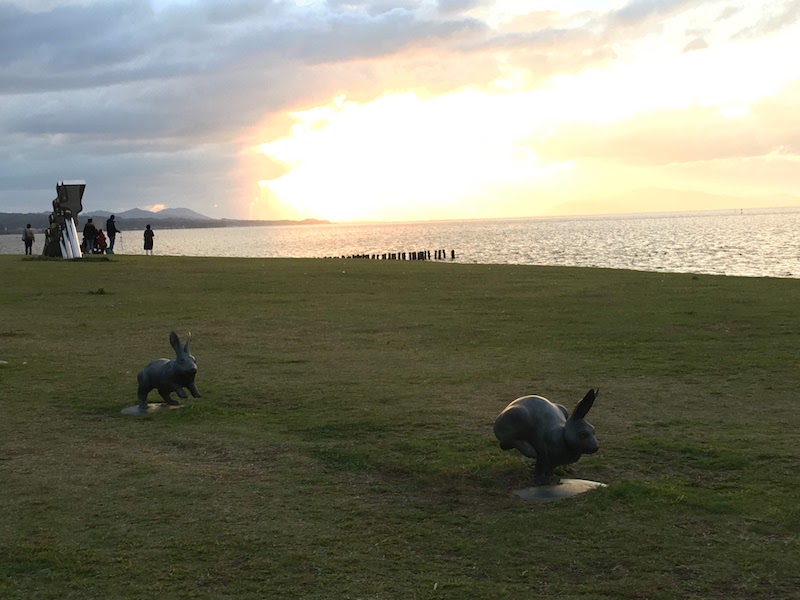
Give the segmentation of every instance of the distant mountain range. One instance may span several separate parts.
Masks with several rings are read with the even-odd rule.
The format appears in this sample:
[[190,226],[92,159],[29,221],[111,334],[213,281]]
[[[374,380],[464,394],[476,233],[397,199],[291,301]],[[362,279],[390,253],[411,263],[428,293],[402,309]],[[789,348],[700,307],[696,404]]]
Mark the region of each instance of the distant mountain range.
[[138,208],[125,211],[113,213],[108,211],[90,211],[85,213],[81,213],[80,217],[102,218],[107,219],[111,214],[115,214],[115,219],[148,219],[155,220],[176,219],[206,221],[213,221],[214,219],[187,208],[166,208],[157,212],[153,212]]
[[[78,216],[78,226],[80,230],[89,218],[95,219],[97,227],[105,230],[105,222],[111,214],[115,215],[116,226],[122,231],[144,229],[147,224],[152,224],[153,228],[168,229],[181,229],[215,227],[326,224],[330,221],[310,219],[300,221],[284,220],[254,220],[214,219],[187,208],[174,208],[153,212],[137,208],[125,211],[114,212],[99,210],[81,212]],[[0,213],[0,233],[18,232],[25,228],[29,222],[34,229],[41,230],[47,228],[51,211],[37,213]]]

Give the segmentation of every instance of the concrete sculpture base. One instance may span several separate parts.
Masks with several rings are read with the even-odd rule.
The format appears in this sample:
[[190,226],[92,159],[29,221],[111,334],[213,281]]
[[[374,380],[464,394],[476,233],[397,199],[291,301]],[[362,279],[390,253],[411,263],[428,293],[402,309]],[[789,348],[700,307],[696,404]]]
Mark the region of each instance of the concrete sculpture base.
[[131,415],[135,415],[135,416],[167,411],[181,408],[183,405],[171,405],[164,403],[157,403],[148,405],[147,409],[143,410],[138,404],[125,408],[121,412],[122,414]]
[[525,500],[542,501],[546,501],[555,500],[572,497],[600,487],[606,487],[606,484],[589,480],[575,479],[562,479],[560,483],[555,485],[545,485],[532,487],[514,491],[513,493]]

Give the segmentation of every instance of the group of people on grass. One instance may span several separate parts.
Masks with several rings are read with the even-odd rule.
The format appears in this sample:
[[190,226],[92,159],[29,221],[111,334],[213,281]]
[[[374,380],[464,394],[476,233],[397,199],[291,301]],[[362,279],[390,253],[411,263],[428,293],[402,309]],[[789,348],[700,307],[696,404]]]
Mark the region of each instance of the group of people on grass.
[[107,234],[95,226],[92,218],[89,218],[83,228],[83,242],[81,246],[82,251],[86,253],[113,253],[117,234],[122,232],[116,227],[115,216],[112,214],[106,222],[106,230]]
[[[113,253],[117,234],[123,233],[116,227],[115,216],[111,215],[106,222],[106,234],[102,229],[98,229],[95,225],[92,218],[88,219],[83,229],[83,241],[80,249],[85,253]],[[27,224],[22,234],[26,255],[32,254],[32,246],[35,239],[35,233],[31,224]],[[154,234],[150,224],[147,224],[144,233],[144,249],[146,255],[152,255]]]

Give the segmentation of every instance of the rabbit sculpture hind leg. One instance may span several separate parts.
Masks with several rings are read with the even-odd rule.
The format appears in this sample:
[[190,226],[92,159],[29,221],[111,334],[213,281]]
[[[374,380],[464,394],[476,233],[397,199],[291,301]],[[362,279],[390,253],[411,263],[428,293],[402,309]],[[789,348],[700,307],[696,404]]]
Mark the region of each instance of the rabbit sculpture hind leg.
[[157,388],[159,394],[166,403],[170,405],[180,405],[180,401],[171,397],[171,392],[175,392],[180,398],[184,399],[189,398],[185,391],[181,387],[177,386],[160,386]]
[[534,447],[527,441],[519,439],[513,439],[515,440],[505,441],[500,443],[501,450],[507,450],[516,449],[525,456],[532,459],[537,459],[537,453]]
[[137,392],[137,397],[140,410],[147,410],[148,406],[147,400],[147,396],[149,392],[149,390],[139,385]]

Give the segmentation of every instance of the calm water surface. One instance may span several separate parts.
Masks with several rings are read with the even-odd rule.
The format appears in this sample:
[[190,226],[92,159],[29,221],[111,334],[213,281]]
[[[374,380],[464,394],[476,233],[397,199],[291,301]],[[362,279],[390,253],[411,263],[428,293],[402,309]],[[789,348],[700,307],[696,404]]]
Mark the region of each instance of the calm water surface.
[[[320,257],[443,249],[456,251],[456,262],[468,263],[584,266],[653,271],[701,273],[747,276],[800,277],[800,209],[735,213],[706,213],[636,216],[555,218],[462,221],[394,224],[347,224],[168,230],[156,230],[155,255],[241,257]],[[117,238],[118,254],[143,254],[141,231],[130,231]],[[0,239],[0,253],[22,253],[23,246],[18,235],[2,235]],[[33,253],[41,254],[43,235],[37,235]]]

